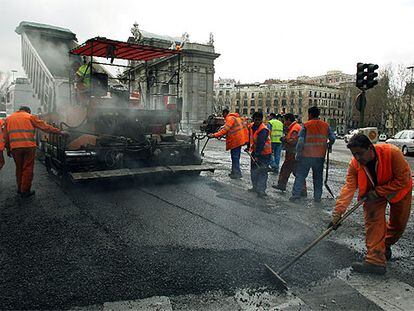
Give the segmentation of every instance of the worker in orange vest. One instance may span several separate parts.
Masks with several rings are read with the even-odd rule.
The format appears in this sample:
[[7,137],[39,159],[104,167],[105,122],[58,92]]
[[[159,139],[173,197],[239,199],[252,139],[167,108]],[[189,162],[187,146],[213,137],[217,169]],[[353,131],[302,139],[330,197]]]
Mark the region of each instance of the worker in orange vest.
[[296,176],[292,192],[292,196],[289,200],[292,202],[299,200],[302,189],[309,172],[310,168],[312,168],[312,172],[314,188],[314,196],[313,200],[317,203],[321,202],[323,187],[323,169],[329,140],[329,148],[335,143],[335,136],[328,123],[319,119],[320,109],[314,105],[308,109],[308,121],[304,123],[300,132],[296,150],[296,158],[297,162]]
[[259,111],[252,114],[252,121],[254,122],[249,125],[249,150],[251,157],[251,174],[252,188],[248,190],[251,192],[256,192],[258,197],[263,197],[267,196],[266,192],[269,167],[272,151],[270,135],[270,131],[263,122],[263,113]]
[[5,148],[4,133],[3,135],[4,129],[4,120],[0,118],[0,169],[3,167],[5,163],[4,158],[3,152]]
[[[296,155],[296,147],[299,137],[299,133],[301,129],[301,125],[296,121],[295,117],[292,113],[288,113],[283,116],[283,121],[284,125],[287,130],[286,135],[282,139],[283,146],[285,150],[285,159],[282,165],[279,175],[278,184],[272,187],[282,191],[286,191],[286,186],[291,173],[296,174],[296,168],[297,164]],[[303,187],[302,194],[304,196],[306,196],[306,182]]]
[[6,118],[5,125],[5,141],[8,155],[13,157],[16,167],[17,192],[23,197],[27,197],[36,194],[31,188],[32,182],[36,147],[35,128],[47,132],[67,134],[59,129],[47,124],[36,116],[31,114],[30,107],[22,106],[18,111]]
[[226,150],[230,150],[232,165],[231,173],[229,175],[231,179],[240,179],[242,176],[240,167],[240,163],[241,147],[248,143],[249,137],[248,139],[247,131],[243,122],[238,113],[229,113],[229,109],[223,109],[222,114],[225,119],[225,124],[218,132],[208,135],[209,138],[218,138],[226,136]]
[[[386,270],[386,261],[392,258],[391,246],[397,242],[404,232],[411,211],[412,191],[412,180],[410,167],[399,148],[389,144],[378,144],[374,146],[366,135],[360,133],[353,136],[347,145],[353,156],[349,165],[345,183],[336,202],[330,225],[336,230],[336,224],[347,209],[357,188],[359,189],[358,200],[365,198],[364,207],[364,215],[367,251],[365,261],[352,263],[352,270],[362,273],[384,274]],[[386,209],[388,203],[390,207],[389,219],[386,223]]]

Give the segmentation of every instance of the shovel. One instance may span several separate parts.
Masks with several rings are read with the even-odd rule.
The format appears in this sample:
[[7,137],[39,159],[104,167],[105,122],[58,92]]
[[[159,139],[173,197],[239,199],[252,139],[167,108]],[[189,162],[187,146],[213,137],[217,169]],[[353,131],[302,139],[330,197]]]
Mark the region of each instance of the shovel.
[[[334,230],[334,226],[330,226],[329,228],[324,231],[321,235],[310,244],[299,254],[290,261],[283,266],[276,272],[269,266],[266,263],[265,266],[270,273],[275,277],[279,287],[284,290],[288,290],[287,283],[280,275],[293,265],[297,261],[310,250]],[[363,198],[358,202],[342,216],[335,226],[336,228],[340,226],[344,220],[363,204],[366,200],[366,198]]]

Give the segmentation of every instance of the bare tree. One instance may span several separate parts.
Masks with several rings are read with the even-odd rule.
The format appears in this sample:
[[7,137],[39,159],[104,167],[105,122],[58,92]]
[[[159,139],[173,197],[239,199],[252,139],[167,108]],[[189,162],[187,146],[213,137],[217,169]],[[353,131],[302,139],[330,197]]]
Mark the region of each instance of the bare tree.
[[407,102],[408,98],[404,95],[404,91],[409,77],[409,72],[404,64],[399,64],[395,66],[389,65],[387,70],[390,78],[389,88],[387,96],[388,96],[388,100],[386,108],[386,114],[390,117],[392,125],[392,134],[401,129],[405,128],[408,121],[408,114],[409,110]]

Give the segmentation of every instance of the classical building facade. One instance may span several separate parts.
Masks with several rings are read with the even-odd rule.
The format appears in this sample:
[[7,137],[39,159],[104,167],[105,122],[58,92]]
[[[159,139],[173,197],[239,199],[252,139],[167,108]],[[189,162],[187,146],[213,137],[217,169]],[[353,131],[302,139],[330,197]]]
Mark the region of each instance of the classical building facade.
[[243,84],[237,83],[232,79],[219,79],[215,84],[215,93],[214,91],[216,111],[226,107],[233,111],[240,113],[241,115],[250,117],[253,112],[258,111],[262,111],[265,115],[272,112],[284,114],[287,113],[292,113],[298,116],[299,120],[304,121],[308,120],[307,110],[311,106],[317,105],[321,110],[321,119],[329,123],[333,129],[341,133],[346,132],[346,125],[344,93],[339,87],[327,85],[321,85],[297,80],[285,81],[281,81],[269,80],[262,84]]

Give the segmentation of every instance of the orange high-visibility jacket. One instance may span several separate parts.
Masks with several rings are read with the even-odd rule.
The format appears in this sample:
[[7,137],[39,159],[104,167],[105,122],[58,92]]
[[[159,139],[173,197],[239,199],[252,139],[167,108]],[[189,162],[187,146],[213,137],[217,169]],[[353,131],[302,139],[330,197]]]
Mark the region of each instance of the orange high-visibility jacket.
[[298,135],[301,129],[301,125],[295,121],[289,126],[285,138],[285,146],[286,152],[292,153],[296,153],[296,146],[298,139]]
[[226,121],[224,126],[218,132],[214,133],[214,137],[219,138],[226,135],[226,150],[230,150],[240,146],[244,145],[248,142],[249,138],[245,127],[238,113],[229,113],[226,117]]
[[255,132],[253,132],[252,125],[253,127],[253,123],[252,122],[249,126],[250,140],[250,153],[254,154],[256,148],[257,140],[258,135],[263,129],[267,131],[267,136],[265,144],[261,153],[261,155],[267,155],[272,153],[271,142],[270,135],[270,131],[262,122]]
[[303,149],[302,154],[303,157],[307,157],[322,158],[325,156],[327,147],[327,142],[329,134],[329,127],[328,123],[318,119],[314,119],[308,121],[303,124],[306,130],[306,135]]
[[47,124],[36,116],[28,113],[24,111],[18,111],[6,118],[6,142],[11,150],[18,148],[31,148],[36,147],[35,128],[39,129],[46,132],[51,132],[58,133],[61,131],[59,129],[54,127]]
[[[374,146],[377,157],[376,171],[377,175],[377,186],[374,188],[378,196],[385,198],[391,203],[395,203],[404,198],[407,193],[412,191],[412,183],[411,170],[401,151],[396,147],[389,144],[379,144]],[[374,189],[370,185],[370,181],[367,175],[367,169],[353,157],[349,165],[345,183],[337,200],[335,208],[335,213],[342,215],[346,210],[353,198],[355,192],[358,187],[359,190],[359,199],[371,189]]]
[[0,119],[0,152],[2,152],[4,150],[5,146],[5,142],[4,138],[3,131],[4,120],[2,119]]

